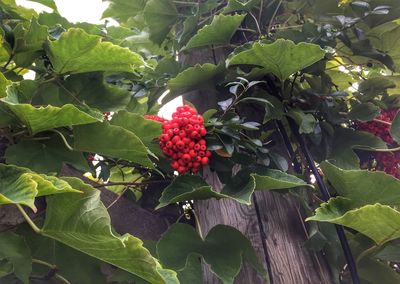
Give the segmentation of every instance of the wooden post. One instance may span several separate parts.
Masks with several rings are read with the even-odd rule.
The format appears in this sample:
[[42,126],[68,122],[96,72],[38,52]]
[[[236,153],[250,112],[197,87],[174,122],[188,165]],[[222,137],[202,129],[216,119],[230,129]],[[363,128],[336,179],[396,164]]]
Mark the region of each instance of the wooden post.
[[[199,201],[195,203],[195,208],[198,214],[200,224],[205,234],[213,227],[218,224],[225,224],[235,227],[248,237],[269,274],[269,280],[264,280],[250,267],[245,266],[236,279],[235,283],[242,284],[276,283],[283,284],[305,284],[332,283],[332,276],[326,263],[321,255],[313,253],[303,246],[308,237],[304,222],[304,216],[300,215],[299,205],[294,197],[273,192],[261,192],[254,193],[252,205],[247,206],[228,199],[218,201],[214,200]],[[220,48],[218,54],[202,49],[180,57],[181,61],[186,65],[193,65],[199,63],[213,62],[217,63],[225,60],[226,52]],[[201,113],[211,107],[216,108],[217,95],[198,90],[184,95],[184,97],[196,106]],[[215,173],[207,172],[207,180],[217,191],[221,190],[221,184]],[[205,265],[203,282],[209,284],[219,283],[218,279],[213,275]]]

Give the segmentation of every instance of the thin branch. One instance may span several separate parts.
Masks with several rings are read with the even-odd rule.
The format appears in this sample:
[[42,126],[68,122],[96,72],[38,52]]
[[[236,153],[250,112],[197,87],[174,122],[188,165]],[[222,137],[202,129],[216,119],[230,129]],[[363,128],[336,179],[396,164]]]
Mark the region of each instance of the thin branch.
[[171,182],[167,180],[155,180],[153,181],[134,182],[111,182],[103,184],[94,185],[93,187],[98,188],[108,186],[116,186],[120,185],[133,186],[141,186],[149,184],[163,184]]
[[262,36],[262,34],[260,26],[257,19],[254,15],[253,13],[249,12],[249,15],[253,18],[257,28],[257,30],[259,34],[259,36]]
[[[38,259],[32,259],[32,263],[36,263],[50,268],[52,272],[53,271],[57,271],[57,266],[46,262]],[[68,280],[59,274],[58,273],[54,273],[53,277],[57,279],[61,282],[65,284],[71,284]],[[44,280],[48,280],[46,276]]]
[[18,209],[21,213],[26,221],[30,226],[34,232],[39,234],[41,233],[41,229],[37,227],[35,223],[33,221],[28,215],[22,207],[22,206],[18,204],[14,204],[16,205]]
[[191,210],[195,218],[195,221],[196,225],[199,235],[200,236],[203,241],[204,239],[204,238],[201,226],[199,220],[199,218],[197,214],[193,208],[192,210]]
[[267,35],[269,35],[272,27],[273,22],[281,5],[283,1],[284,0],[280,0],[270,20],[267,31]]

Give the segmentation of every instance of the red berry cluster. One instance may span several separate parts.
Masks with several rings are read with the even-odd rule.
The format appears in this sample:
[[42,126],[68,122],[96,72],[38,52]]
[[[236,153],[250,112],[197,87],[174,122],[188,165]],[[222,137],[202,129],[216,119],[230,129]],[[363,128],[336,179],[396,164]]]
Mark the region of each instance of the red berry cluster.
[[187,173],[185,172],[197,173],[202,166],[208,164],[211,152],[207,150],[206,142],[203,138],[206,134],[206,130],[203,124],[204,120],[202,116],[197,114],[196,110],[189,106],[185,105],[177,108],[176,112],[172,114],[172,120],[163,122],[162,125],[163,132],[160,138],[159,145],[165,155],[172,159],[171,167],[180,174]]
[[[396,108],[386,110],[382,110],[380,114],[375,121],[363,122],[355,122],[354,124],[356,129],[369,132],[380,138],[387,143],[393,146],[397,146],[396,142],[390,134],[391,125],[376,121],[379,120],[391,123],[396,116],[399,109]],[[400,179],[400,152],[376,152],[374,154],[377,164],[377,169],[385,172],[388,174]]]
[[388,174],[400,179],[400,152],[392,152],[394,153],[386,152],[379,152],[374,154],[377,162],[378,168],[378,169],[382,170]]
[[165,120],[165,119],[156,115],[144,115],[144,118],[151,120],[152,120],[160,122],[164,122]]
[[[384,141],[389,144],[393,144],[395,142],[393,138],[391,137],[390,132],[390,126],[389,124],[385,124],[381,122],[375,121],[370,121],[368,122],[355,122],[355,125],[354,123],[356,129],[369,132],[380,138]],[[398,109],[393,108],[386,110],[382,110],[380,115],[376,119],[381,120],[387,122],[392,122],[395,117],[397,113]]]

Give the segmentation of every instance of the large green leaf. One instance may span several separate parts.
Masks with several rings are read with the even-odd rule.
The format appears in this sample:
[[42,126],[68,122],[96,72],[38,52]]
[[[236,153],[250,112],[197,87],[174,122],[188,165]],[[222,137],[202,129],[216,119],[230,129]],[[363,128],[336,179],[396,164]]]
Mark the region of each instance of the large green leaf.
[[395,115],[397,116],[393,119],[392,124],[390,129],[390,133],[394,140],[398,143],[400,143],[400,111]]
[[198,64],[192,67],[186,69],[168,82],[168,87],[170,90],[172,95],[181,94],[194,89],[214,88],[216,84],[221,82],[224,78],[225,74],[225,67],[222,65],[217,65],[206,63],[207,64],[200,65]]
[[161,208],[173,203],[188,200],[202,200],[212,198],[220,199],[223,198],[229,198],[241,203],[249,205],[251,204],[251,197],[255,190],[273,190],[294,188],[304,186],[312,187],[302,180],[296,177],[274,169],[268,169],[256,174],[246,170],[241,171],[233,176],[223,188],[221,192],[214,191],[211,186],[206,183],[201,177],[192,175],[185,175],[175,178],[171,184],[165,188],[159,201],[160,203],[157,208]]
[[37,174],[25,168],[22,168],[11,165],[0,164],[0,204],[18,204],[25,205],[35,210],[36,210],[34,203],[35,197],[53,194],[69,192],[80,192],[75,190],[66,182],[52,176],[48,176],[41,174]]
[[123,159],[126,159],[139,164],[152,168],[154,167],[148,156],[148,150],[141,140],[132,132],[120,126],[111,125],[107,122],[97,123],[78,126],[75,126],[73,130],[74,136],[74,149],[81,151],[91,152]]
[[361,131],[354,131],[350,129],[344,128],[336,128],[333,139],[332,150],[328,158],[337,166],[344,169],[358,169],[360,161],[357,155],[354,151],[356,149],[387,149],[387,144],[377,137],[370,133]]
[[29,278],[32,268],[32,260],[30,251],[23,237],[17,235],[11,232],[4,232],[0,234],[0,260],[6,260],[11,266],[11,270],[22,282],[26,284],[30,283]]
[[353,202],[354,206],[362,206],[362,205],[378,203],[385,205],[389,205],[400,206],[400,181],[394,177],[383,172],[379,172],[364,170],[344,170],[339,168],[328,162],[322,162],[321,167],[325,176],[340,195],[350,199]]
[[397,71],[399,70],[400,64],[400,49],[399,45],[400,31],[400,20],[397,19],[391,22],[388,22],[381,25],[375,27],[368,32],[367,36],[371,41],[375,48],[389,55],[393,60],[395,62]]
[[369,121],[373,119],[380,114],[380,108],[374,104],[370,102],[368,102],[359,104],[353,106],[351,110],[348,114],[349,119],[363,121]]
[[311,65],[324,58],[325,52],[317,45],[304,42],[297,44],[289,40],[279,39],[271,44],[254,43],[251,49],[239,53],[233,56],[228,63],[230,66],[235,65],[250,65],[259,66],[264,68],[265,73],[272,73],[280,79],[283,80],[287,79],[291,75]]
[[110,17],[115,19],[119,21],[127,21],[129,18],[134,16],[141,12],[144,8],[146,4],[146,0],[111,0],[109,6],[104,12],[102,16],[104,18]]
[[194,255],[199,255],[203,257],[206,263],[210,265],[210,269],[220,278],[223,283],[233,283],[234,279],[240,271],[243,261],[248,262],[261,275],[266,277],[266,273],[255,252],[249,240],[239,231],[232,227],[222,225],[218,225],[212,228],[203,241],[193,227],[185,224],[174,224],[169,229],[161,238],[157,244],[157,252],[161,262],[168,267],[177,270],[182,270],[186,268],[188,258]]
[[176,277],[176,273],[170,270],[163,269],[156,259],[152,257],[149,251],[144,248],[141,240],[131,235],[118,236],[113,234],[107,210],[100,200],[100,192],[76,178],[65,178],[73,187],[84,192],[84,196],[71,194],[66,194],[49,197],[47,201],[46,219],[43,227],[41,231],[43,235],[50,237],[75,249],[125,270],[142,278],[151,283],[157,284],[168,283],[179,283]]
[[30,130],[34,134],[43,131],[65,126],[69,126],[92,123],[104,120],[103,119],[102,115],[99,111],[88,110],[91,112],[85,112],[71,104],[67,104],[61,107],[50,106],[42,107],[35,107],[30,104],[23,104],[15,103],[8,99],[7,100],[3,100],[15,114]]
[[44,173],[60,173],[63,164],[68,164],[79,170],[87,172],[90,171],[87,161],[81,152],[73,151],[67,149],[59,137],[54,137],[51,139],[42,141],[28,140],[24,140],[9,146],[6,151],[5,156],[7,163],[29,168],[35,172]]
[[107,71],[132,72],[143,67],[144,63],[143,59],[137,54],[126,49],[108,42],[102,42],[100,36],[90,35],[81,29],[75,28],[71,28],[67,32],[63,33],[58,40],[49,42],[47,49],[48,55],[54,69],[58,74],[75,73],[80,73],[98,71]]
[[150,39],[157,44],[161,44],[164,40],[171,29],[172,26],[174,25],[178,18],[178,12],[172,0],[149,0],[146,4],[144,11],[144,17],[147,24],[149,28],[150,34]]
[[152,143],[154,139],[159,137],[162,132],[161,123],[151,120],[145,119],[142,115],[126,112],[128,111],[121,111],[114,115],[110,123],[124,128],[132,132],[137,136],[138,136],[145,146],[149,148],[154,151],[154,150],[159,149],[158,143]]
[[360,208],[353,209],[353,201],[341,197],[330,199],[328,203],[323,203],[320,208],[317,209],[314,216],[307,218],[307,221],[316,221],[333,223],[345,226],[356,230],[374,240],[377,244],[381,245],[389,241],[400,237],[400,212],[386,205],[382,205],[378,203],[373,205],[366,205]]
[[226,15],[220,14],[216,15],[210,25],[207,25],[202,28],[191,38],[187,44],[185,49],[187,49],[215,44],[229,44],[231,38],[243,20],[246,15]]

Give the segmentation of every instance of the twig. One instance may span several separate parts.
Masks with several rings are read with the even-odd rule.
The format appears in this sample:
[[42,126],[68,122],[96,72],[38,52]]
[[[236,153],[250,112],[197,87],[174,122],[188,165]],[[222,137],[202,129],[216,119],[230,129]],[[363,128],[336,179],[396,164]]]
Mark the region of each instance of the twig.
[[249,12],[249,15],[253,18],[257,28],[257,30],[259,34],[260,37],[262,34],[257,18],[255,17],[253,13]]
[[192,211],[192,212],[195,218],[195,221],[196,225],[199,235],[200,236],[203,241],[204,239],[204,238],[201,226],[199,220],[199,216],[198,218],[197,214],[193,208]]

